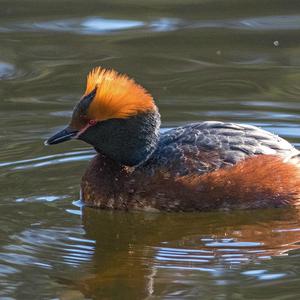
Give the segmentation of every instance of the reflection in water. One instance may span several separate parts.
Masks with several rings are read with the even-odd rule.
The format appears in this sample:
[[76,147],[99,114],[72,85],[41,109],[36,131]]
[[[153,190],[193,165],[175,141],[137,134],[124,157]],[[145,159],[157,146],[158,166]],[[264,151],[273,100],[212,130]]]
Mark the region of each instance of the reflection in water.
[[46,156],[37,157],[24,160],[14,161],[9,161],[0,163],[0,168],[8,167],[12,170],[23,170],[50,166],[60,164],[64,164],[69,162],[89,160],[95,155],[95,151],[91,150],[81,150],[83,151],[70,152],[66,152],[58,154]]
[[[94,253],[94,241],[82,237],[84,233],[81,227],[61,227],[43,228],[43,223],[36,223],[21,232],[11,235],[9,239],[10,243],[2,247],[0,253],[0,283],[0,297],[13,293],[18,299],[31,298],[33,285],[38,296],[40,293],[52,295],[53,289],[66,284],[70,285],[69,292],[73,291],[71,281],[89,271],[83,265],[90,261]],[[49,274],[59,278],[53,285],[48,285],[49,279]],[[27,278],[23,275],[28,273],[34,275]],[[76,271],[74,275],[71,270]],[[82,265],[83,268],[79,269]],[[15,282],[17,283],[14,287]]]
[[[14,23],[3,24],[0,28],[0,32],[21,31],[46,31],[69,32],[83,34],[107,34],[116,31],[134,29],[140,28],[145,30],[161,32],[183,29],[199,29],[212,28],[248,30],[293,30],[300,29],[300,19],[299,15],[279,16],[273,15],[275,16],[266,16],[254,18],[240,18],[232,19],[195,21],[176,18],[162,18],[144,22],[146,21],[119,19],[110,19],[98,17],[92,17],[81,19],[67,19],[44,22]],[[279,41],[273,41],[274,46],[279,46]]]
[[[207,289],[207,282],[213,285],[224,281],[222,285],[232,285],[231,281],[224,278],[234,280],[240,275],[260,281],[273,280],[283,278],[288,275],[286,270],[265,269],[265,263],[277,257],[288,255],[291,250],[300,249],[300,234],[299,211],[277,210],[249,212],[190,214],[150,214],[98,211],[84,207],[83,216],[84,227],[88,238],[97,241],[93,259],[95,266],[95,274],[89,278],[82,280],[78,283],[81,290],[87,297],[104,297],[110,295],[118,295],[120,286],[128,291],[128,299],[140,299],[147,296],[171,296],[174,291],[182,291],[181,296]],[[205,282],[201,287],[201,277],[205,278]]]
[[8,79],[13,76],[14,72],[15,74],[15,69],[13,65],[9,64],[10,63],[2,62],[0,60],[0,80],[7,79]]

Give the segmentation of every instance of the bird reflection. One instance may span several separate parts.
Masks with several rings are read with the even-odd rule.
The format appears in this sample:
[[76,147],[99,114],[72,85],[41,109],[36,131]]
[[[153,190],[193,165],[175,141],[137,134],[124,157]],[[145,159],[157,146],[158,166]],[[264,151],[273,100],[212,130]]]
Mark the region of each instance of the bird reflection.
[[272,261],[272,257],[288,255],[290,251],[300,248],[300,230],[299,211],[295,210],[279,209],[233,212],[227,213],[177,214],[133,213],[105,211],[83,208],[83,224],[88,238],[96,241],[96,247],[93,259],[94,274],[83,279],[78,283],[80,291],[86,296],[104,299],[110,297],[128,299],[141,299],[161,294],[162,290],[176,289],[178,278],[184,278],[185,282],[189,281],[189,276],[197,275],[197,281],[192,281],[194,285],[201,286],[203,277],[206,281],[208,276],[215,278],[230,271],[239,274],[243,270],[257,268],[260,262],[268,260]]

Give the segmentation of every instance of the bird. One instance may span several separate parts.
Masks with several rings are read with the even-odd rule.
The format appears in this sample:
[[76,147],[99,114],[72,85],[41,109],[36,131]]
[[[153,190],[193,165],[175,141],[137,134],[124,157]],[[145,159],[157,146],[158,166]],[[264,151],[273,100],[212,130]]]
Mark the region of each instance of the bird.
[[204,121],[192,123],[162,131],[160,113],[151,94],[133,79],[112,69],[106,69],[102,67],[95,67],[88,74],[85,92],[74,108],[71,119],[67,127],[47,139],[45,145],[51,145],[74,139],[82,140],[95,148],[96,154],[89,163],[81,181],[81,199],[86,206],[103,209],[120,210],[137,210],[153,212],[161,211],[178,212],[211,211],[216,210],[227,211],[235,209],[258,209],[290,206],[295,207],[299,206],[300,190],[300,152],[286,140],[256,126],[218,121]]

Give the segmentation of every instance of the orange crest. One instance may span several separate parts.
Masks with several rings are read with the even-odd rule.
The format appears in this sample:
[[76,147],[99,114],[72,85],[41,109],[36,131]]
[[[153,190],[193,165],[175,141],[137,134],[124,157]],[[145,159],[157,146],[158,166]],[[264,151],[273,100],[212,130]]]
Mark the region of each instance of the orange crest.
[[142,112],[155,109],[155,105],[152,96],[141,86],[127,76],[120,74],[113,70],[108,70],[96,67],[88,74],[86,90],[84,96],[88,95],[90,93],[96,88],[96,94],[88,109],[88,118],[98,120],[96,121],[101,121],[113,118],[126,118]]

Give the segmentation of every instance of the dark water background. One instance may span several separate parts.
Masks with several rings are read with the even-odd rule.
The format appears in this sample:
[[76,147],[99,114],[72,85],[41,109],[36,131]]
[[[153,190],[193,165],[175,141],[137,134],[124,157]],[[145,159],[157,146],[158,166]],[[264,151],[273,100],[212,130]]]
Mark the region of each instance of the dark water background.
[[68,122],[72,108],[84,90],[85,76],[91,67],[99,65],[110,67],[129,74],[151,91],[156,99],[163,117],[163,127],[169,127],[193,121],[214,120],[242,122],[261,126],[286,138],[297,146],[300,141],[300,2],[293,0],[216,0],[114,1],[0,0],[0,192],[0,299],[296,299],[300,299],[300,213],[293,210],[268,210],[249,212],[182,214],[151,214],[97,211],[78,207],[80,177],[94,152],[82,142],[72,142],[44,148],[44,139]]

